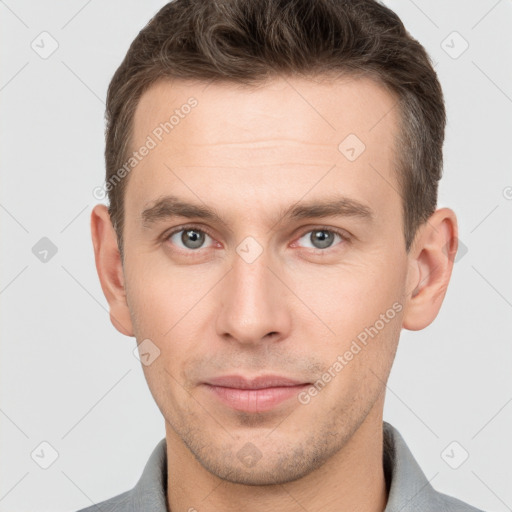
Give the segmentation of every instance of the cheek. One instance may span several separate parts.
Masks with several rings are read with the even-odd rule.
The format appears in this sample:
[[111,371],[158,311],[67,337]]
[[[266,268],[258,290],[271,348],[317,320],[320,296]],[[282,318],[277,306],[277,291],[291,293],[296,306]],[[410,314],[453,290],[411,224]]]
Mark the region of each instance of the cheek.
[[[404,276],[398,265],[386,267],[382,262],[385,258],[370,258],[366,261],[360,261],[349,265],[325,267],[314,267],[298,269],[290,277],[291,287],[304,304],[301,316],[303,322],[312,327],[318,327],[327,338],[341,342],[354,338],[366,327],[373,324],[396,303],[401,301]],[[395,305],[388,317],[393,317],[400,307]]]
[[178,291],[181,285],[178,281],[174,280],[165,272],[161,271],[158,267],[143,260],[143,255],[139,258],[131,258],[126,264],[126,281],[127,295],[130,312],[135,325],[137,338],[160,338],[172,327],[174,318],[178,315],[183,303],[183,292]]
[[188,299],[190,286],[187,281],[183,270],[168,265],[155,255],[142,253],[132,256],[126,263],[126,276],[128,293],[131,307],[144,318],[159,319],[176,311],[176,307],[181,308],[181,304]]
[[138,259],[134,258],[126,268],[128,302],[136,337],[140,341],[148,338],[160,348],[161,360],[165,360],[168,368],[175,368],[197,347],[197,340],[205,337],[204,328],[212,323],[207,321],[213,315],[211,300],[212,295],[207,294],[219,279],[216,273],[195,267],[179,267],[153,262],[147,263],[142,256]]

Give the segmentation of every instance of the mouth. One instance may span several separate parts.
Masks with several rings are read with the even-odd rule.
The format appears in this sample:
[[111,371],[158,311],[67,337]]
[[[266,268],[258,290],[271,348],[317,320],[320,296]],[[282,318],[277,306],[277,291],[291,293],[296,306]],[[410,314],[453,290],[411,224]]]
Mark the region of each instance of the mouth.
[[207,391],[217,399],[222,404],[236,410],[255,413],[268,411],[289,400],[311,385],[311,383],[276,375],[264,375],[250,379],[237,375],[229,375],[210,379],[203,384]]

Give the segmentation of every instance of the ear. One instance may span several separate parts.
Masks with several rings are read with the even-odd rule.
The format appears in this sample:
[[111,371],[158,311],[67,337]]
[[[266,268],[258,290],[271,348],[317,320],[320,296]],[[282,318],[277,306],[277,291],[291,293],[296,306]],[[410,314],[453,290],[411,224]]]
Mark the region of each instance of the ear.
[[433,322],[439,311],[445,296],[451,275],[454,261],[458,246],[458,232],[456,215],[451,209],[443,208],[435,211],[428,221],[419,228],[410,251],[406,295],[406,303],[402,326],[409,330],[421,330]]
[[124,273],[117,241],[117,237],[106,206],[99,204],[94,207],[91,216],[91,231],[94,250],[96,267],[103,292],[109,304],[111,322],[118,331],[127,336],[133,336],[133,330],[127,302],[124,281]]

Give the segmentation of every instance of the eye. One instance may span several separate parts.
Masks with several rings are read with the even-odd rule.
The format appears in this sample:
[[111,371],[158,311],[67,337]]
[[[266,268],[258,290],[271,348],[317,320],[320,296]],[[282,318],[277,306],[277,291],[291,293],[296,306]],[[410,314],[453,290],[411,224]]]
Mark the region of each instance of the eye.
[[311,230],[302,235],[298,240],[299,242],[312,244],[308,248],[318,249],[320,250],[327,249],[333,246],[333,245],[337,238],[341,241],[349,241],[348,236],[347,236],[336,230],[324,228],[316,228],[318,229]]
[[[179,249],[192,252],[209,247],[205,244],[209,241],[210,247],[215,240],[205,230],[192,226],[182,226],[167,234],[164,238]],[[316,249],[322,252],[336,245],[336,241],[340,242],[349,242],[350,238],[346,233],[331,228],[321,227],[306,232],[295,242],[291,246],[299,245],[307,248]]]
[[206,239],[213,240],[205,231],[192,227],[183,227],[178,230],[176,230],[168,234],[165,238],[178,247],[182,249],[194,250],[201,249]]

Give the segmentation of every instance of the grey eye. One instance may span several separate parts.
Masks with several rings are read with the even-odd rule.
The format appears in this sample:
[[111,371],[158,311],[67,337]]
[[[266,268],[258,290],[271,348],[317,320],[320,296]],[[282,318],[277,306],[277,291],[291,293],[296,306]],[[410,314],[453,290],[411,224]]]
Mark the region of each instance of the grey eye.
[[188,248],[192,249],[196,249],[201,247],[204,242],[205,234],[199,231],[191,229],[183,231],[181,238],[182,243]]
[[206,238],[211,238],[205,233],[197,229],[186,228],[175,232],[169,236],[169,239],[172,243],[177,245],[182,248],[194,250],[200,248],[204,245]]
[[319,249],[325,249],[330,247],[333,243],[336,236],[341,239],[341,236],[336,233],[332,231],[322,229],[320,230],[313,230],[307,233],[300,238],[300,240],[304,240],[312,244],[312,248]]

